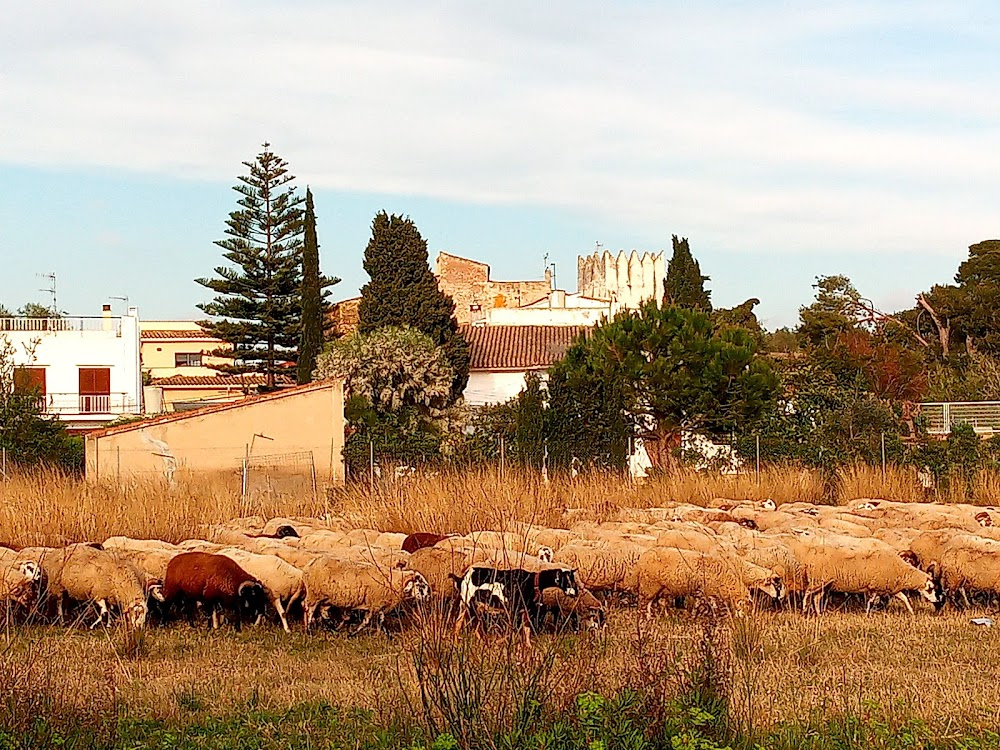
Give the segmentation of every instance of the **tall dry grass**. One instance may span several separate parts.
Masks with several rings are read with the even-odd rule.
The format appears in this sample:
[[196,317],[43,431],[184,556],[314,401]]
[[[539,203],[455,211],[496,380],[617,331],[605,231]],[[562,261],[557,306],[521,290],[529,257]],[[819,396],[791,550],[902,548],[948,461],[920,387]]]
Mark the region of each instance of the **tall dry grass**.
[[770,466],[755,474],[722,475],[688,470],[635,483],[617,473],[589,474],[573,478],[561,474],[546,482],[536,473],[512,470],[502,475],[493,467],[412,477],[404,480],[336,486],[315,499],[309,494],[242,497],[237,475],[190,476],[179,478],[175,487],[156,479],[139,479],[118,484],[94,483],[49,471],[17,475],[0,482],[0,543],[57,545],[75,541],[100,540],[118,534],[175,541],[204,535],[206,525],[245,517],[319,516],[327,513],[344,517],[355,526],[402,532],[427,531],[467,533],[479,529],[505,529],[518,522],[560,526],[572,520],[618,520],[631,516],[626,509],[643,509],[679,503],[710,505],[721,499],[759,501],[770,498],[777,502],[846,503],[861,496],[909,502],[932,501],[944,502],[967,501],[989,504],[1000,502],[1000,476],[981,471],[968,486],[953,481],[949,493],[926,495],[913,469],[890,467],[886,472],[867,466],[850,466],[839,471],[833,484],[816,471],[792,466]]

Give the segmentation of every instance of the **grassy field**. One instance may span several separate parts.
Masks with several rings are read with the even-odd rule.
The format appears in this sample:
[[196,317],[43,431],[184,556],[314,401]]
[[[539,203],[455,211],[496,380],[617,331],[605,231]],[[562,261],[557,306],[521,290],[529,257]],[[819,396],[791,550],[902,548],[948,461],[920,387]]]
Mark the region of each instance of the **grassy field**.
[[[284,634],[273,627],[211,632],[180,625],[137,633],[26,626],[5,627],[0,642],[0,747],[422,747],[669,748],[762,747],[1000,747],[1000,644],[993,631],[969,624],[980,611],[934,613],[924,608],[911,618],[895,607],[884,613],[827,612],[821,619],[773,611],[713,621],[680,612],[647,626],[632,608],[611,608],[607,630],[599,636],[539,636],[529,650],[510,638],[452,641],[444,624],[432,616],[393,635]],[[346,517],[354,524],[388,531],[500,529],[515,520],[560,525],[571,519],[604,520],[674,501],[706,504],[716,498],[818,501],[824,494],[818,478],[809,472],[773,469],[756,478],[688,474],[635,485],[610,476],[543,483],[533,476],[499,477],[489,471],[421,478],[395,484],[335,489],[326,498],[240,498],[236,476],[166,486],[152,481],[108,488],[54,475],[21,476],[0,484],[0,540],[22,545],[105,539],[114,533],[173,541],[204,535],[204,525],[236,517],[317,516],[326,513]],[[921,500],[913,475],[856,468],[842,473],[838,501],[867,497]]]

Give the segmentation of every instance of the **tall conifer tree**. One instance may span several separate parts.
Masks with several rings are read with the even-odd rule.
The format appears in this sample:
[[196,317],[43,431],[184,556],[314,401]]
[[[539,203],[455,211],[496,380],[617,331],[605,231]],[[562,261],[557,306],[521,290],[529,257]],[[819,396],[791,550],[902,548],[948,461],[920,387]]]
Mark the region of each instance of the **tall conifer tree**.
[[461,395],[468,380],[469,358],[468,344],[458,332],[453,300],[439,289],[437,281],[429,267],[427,245],[412,220],[382,211],[372,221],[372,235],[365,252],[363,266],[371,279],[362,289],[359,310],[359,331],[368,332],[387,326],[410,326],[430,336],[437,346],[441,346],[456,375],[452,390],[453,402]]
[[223,257],[233,265],[214,268],[218,278],[200,278],[195,281],[217,293],[213,301],[197,305],[202,311],[221,320],[203,322],[206,331],[232,345],[232,350],[221,349],[214,353],[235,358],[236,366],[223,369],[231,372],[260,372],[265,374],[267,389],[273,389],[280,362],[294,358],[301,328],[302,240],[302,199],[296,195],[287,163],[270,150],[270,144],[264,142],[262,151],[253,162],[244,162],[250,173],[241,177],[234,189],[240,196],[237,202],[240,208],[229,214],[225,238],[214,243],[224,250]]
[[672,238],[673,251],[664,280],[664,302],[683,308],[700,310],[707,313],[712,311],[709,292],[705,290],[704,283],[710,278],[702,275],[697,261],[693,258],[687,238],[679,239],[675,234]]
[[320,260],[313,195],[307,186],[303,224],[302,277],[301,298],[302,304],[301,330],[298,355],[298,380],[299,384],[311,382],[316,365],[316,359],[322,349],[325,331],[328,327],[327,315],[330,306],[326,300],[329,294],[326,288],[340,282],[339,278],[327,278],[320,273]]

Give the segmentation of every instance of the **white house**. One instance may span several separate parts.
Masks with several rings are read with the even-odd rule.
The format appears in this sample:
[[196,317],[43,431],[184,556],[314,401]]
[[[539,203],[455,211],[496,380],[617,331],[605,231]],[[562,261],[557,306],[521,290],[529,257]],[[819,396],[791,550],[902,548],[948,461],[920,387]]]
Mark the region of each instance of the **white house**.
[[70,430],[83,431],[100,427],[123,415],[137,415],[142,413],[138,311],[131,306],[125,315],[113,317],[110,305],[104,305],[102,315],[50,318],[0,317],[0,339],[6,339],[13,346],[15,388],[38,391],[45,412],[64,422]]
[[515,326],[582,326],[591,327],[612,314],[612,302],[592,298],[579,294],[573,294],[560,290],[551,290],[548,295],[521,307],[501,307],[484,310],[484,320],[479,324]]
[[470,348],[470,372],[468,384],[464,392],[465,401],[473,407],[503,402],[517,395],[524,387],[526,374],[533,372],[543,376],[548,368],[562,357],[575,338],[590,327],[558,325],[469,325],[460,329]]

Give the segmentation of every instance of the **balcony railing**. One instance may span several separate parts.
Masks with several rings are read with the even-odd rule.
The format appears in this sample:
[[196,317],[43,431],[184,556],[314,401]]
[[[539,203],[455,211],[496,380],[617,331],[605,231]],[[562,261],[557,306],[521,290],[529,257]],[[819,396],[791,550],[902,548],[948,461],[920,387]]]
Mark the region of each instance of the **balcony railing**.
[[40,318],[26,317],[0,317],[0,332],[91,332],[105,331],[121,335],[121,317],[84,316],[78,317]]
[[980,434],[1000,431],[1000,402],[983,402],[920,403],[920,416],[925,419],[928,434],[949,435],[953,427],[958,424],[969,424]]
[[95,394],[59,393],[49,393],[44,398],[44,411],[49,414],[60,415],[110,414],[114,415],[131,413],[137,411],[136,401],[126,393]]

